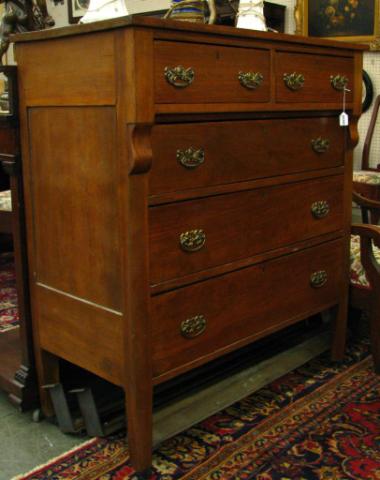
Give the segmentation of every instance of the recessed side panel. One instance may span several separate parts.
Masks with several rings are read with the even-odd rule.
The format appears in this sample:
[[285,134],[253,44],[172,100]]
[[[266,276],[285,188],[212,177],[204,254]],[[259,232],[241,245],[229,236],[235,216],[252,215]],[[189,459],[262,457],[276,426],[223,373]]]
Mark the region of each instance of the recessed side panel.
[[32,231],[28,235],[33,237],[35,270],[32,274],[34,281],[56,291],[114,311],[121,309],[118,221],[117,186],[118,182],[115,157],[116,143],[116,113],[113,107],[56,107],[29,109],[30,149],[30,185],[31,198],[26,198],[27,208],[31,208],[32,218]]

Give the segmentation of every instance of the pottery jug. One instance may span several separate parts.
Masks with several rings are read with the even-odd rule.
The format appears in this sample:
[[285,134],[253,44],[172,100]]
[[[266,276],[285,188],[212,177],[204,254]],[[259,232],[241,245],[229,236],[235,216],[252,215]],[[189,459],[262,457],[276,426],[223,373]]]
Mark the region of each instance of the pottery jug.
[[239,10],[237,16],[237,27],[242,28],[265,31],[267,30],[266,23],[263,10],[264,8],[264,2],[261,0],[242,0],[239,4]]

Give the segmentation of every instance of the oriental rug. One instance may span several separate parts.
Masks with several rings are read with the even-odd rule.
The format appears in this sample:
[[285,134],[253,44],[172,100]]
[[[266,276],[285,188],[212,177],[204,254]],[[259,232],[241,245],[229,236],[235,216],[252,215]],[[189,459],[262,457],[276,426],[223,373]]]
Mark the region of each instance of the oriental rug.
[[[151,480],[328,480],[380,480],[380,378],[374,374],[372,360],[368,353],[368,346],[365,341],[351,345],[344,361],[334,365],[325,354],[277,380],[252,395],[165,442],[154,453]],[[19,476],[19,480],[133,480],[138,479],[130,465],[127,445],[123,437],[104,439],[94,439],[29,474]]]
[[15,273],[13,255],[12,253],[2,253],[0,256],[0,334],[18,327],[19,325],[19,318],[17,304],[17,297]]

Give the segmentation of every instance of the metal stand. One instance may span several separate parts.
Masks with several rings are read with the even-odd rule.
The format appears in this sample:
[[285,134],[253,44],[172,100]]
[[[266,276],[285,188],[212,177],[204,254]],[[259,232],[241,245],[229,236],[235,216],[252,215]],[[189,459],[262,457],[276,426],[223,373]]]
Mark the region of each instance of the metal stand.
[[80,389],[72,390],[71,393],[76,393],[81,413],[83,417],[86,429],[89,436],[106,436],[116,432],[124,428],[126,423],[125,421],[124,406],[123,399],[115,398],[105,397],[102,402],[96,402],[95,397],[91,388]]
[[83,419],[80,415],[77,408],[73,408],[73,405],[70,405],[61,382],[56,384],[46,385],[42,387],[49,391],[59,427],[63,433],[78,433],[84,431],[84,423]]

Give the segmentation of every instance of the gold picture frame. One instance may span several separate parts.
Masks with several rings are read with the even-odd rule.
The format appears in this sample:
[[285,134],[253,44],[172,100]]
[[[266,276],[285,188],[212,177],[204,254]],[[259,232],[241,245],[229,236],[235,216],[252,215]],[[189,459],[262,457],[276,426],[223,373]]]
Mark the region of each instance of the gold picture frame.
[[294,12],[296,27],[295,34],[365,44],[369,45],[371,51],[380,51],[380,0],[297,0]]

